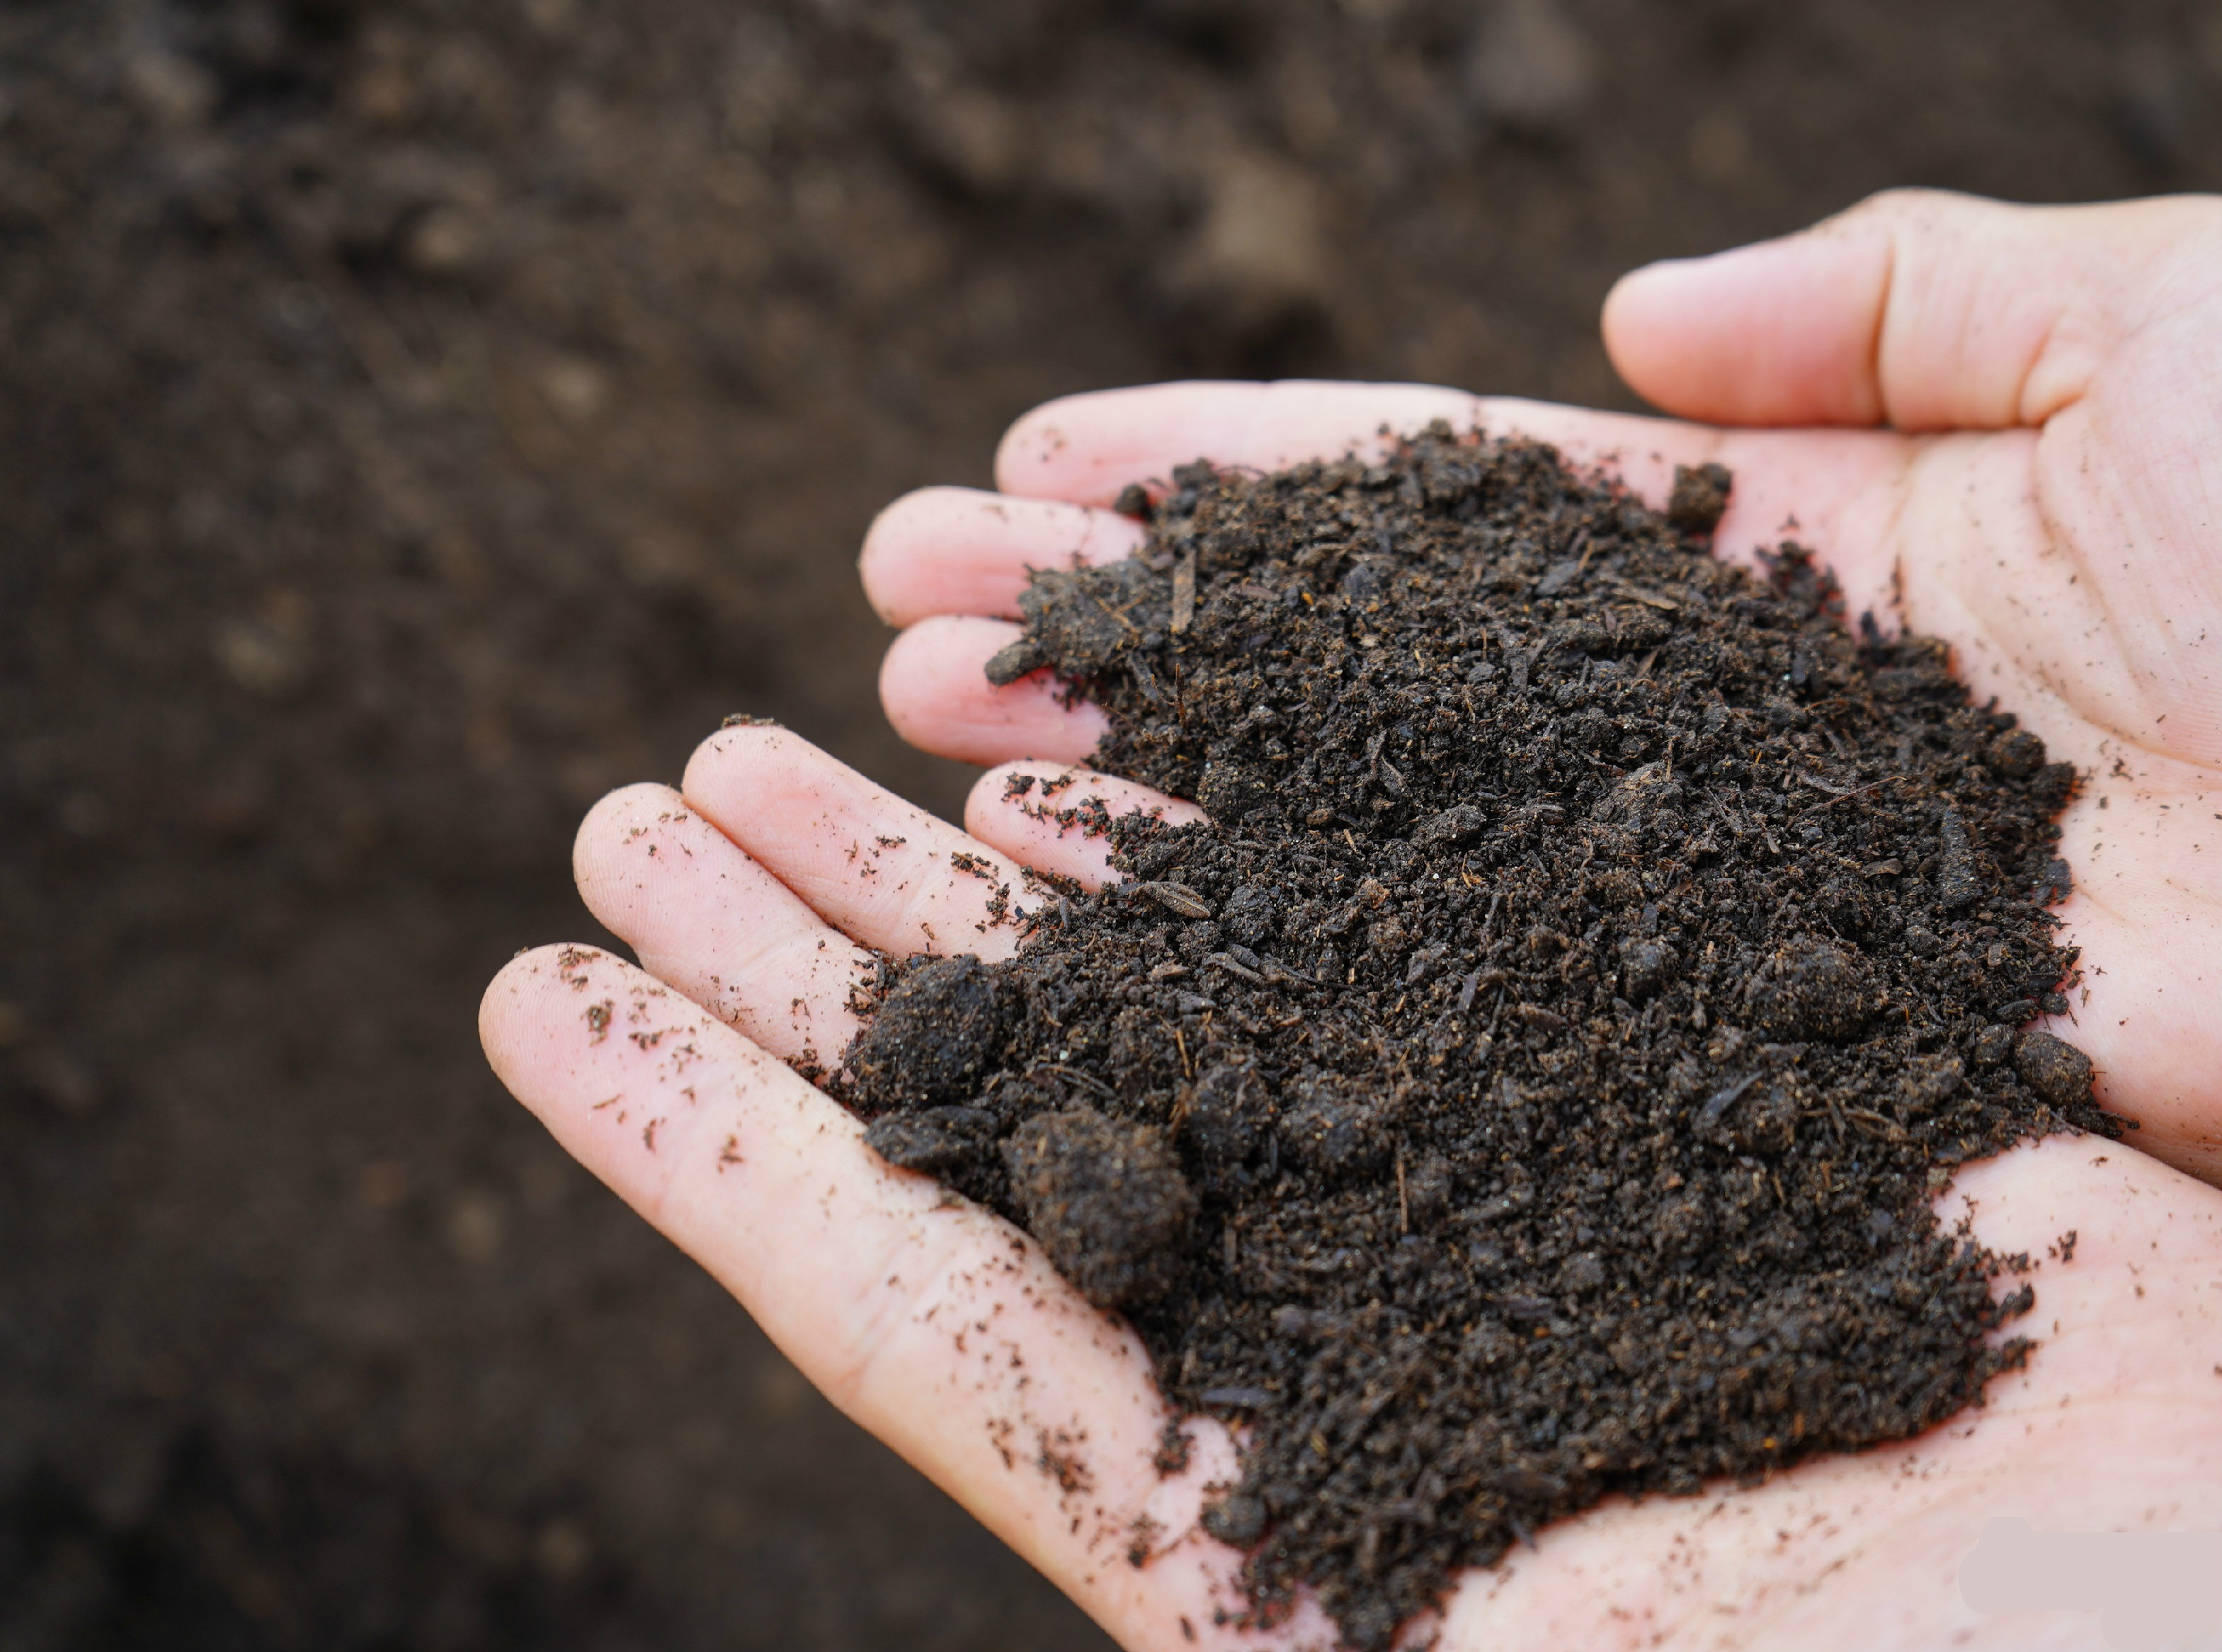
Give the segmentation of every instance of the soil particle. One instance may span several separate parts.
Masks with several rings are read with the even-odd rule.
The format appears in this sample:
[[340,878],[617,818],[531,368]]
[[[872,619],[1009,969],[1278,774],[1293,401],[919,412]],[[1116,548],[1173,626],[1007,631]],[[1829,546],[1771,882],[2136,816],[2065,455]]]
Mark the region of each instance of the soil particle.
[[2014,1069],[2025,1084],[2055,1107],[2068,1105],[2089,1095],[2093,1069],[2087,1055],[2051,1033],[2033,1029],[2021,1034],[2014,1047]]
[[1195,1211],[1195,1197],[1178,1163],[1157,1131],[1085,1109],[1037,1115],[1020,1126],[1003,1146],[1013,1199],[1053,1262],[1090,1300],[1105,1306],[1137,1306],[1161,1297],[1183,1266],[1183,1249]]
[[1327,1074],[1302,1082],[1294,1087],[1294,1102],[1280,1122],[1279,1139],[1290,1158],[1328,1184],[1378,1171],[1387,1152],[1385,1133],[1374,1109],[1337,1075]]
[[950,1106],[884,1115],[868,1128],[865,1140],[885,1160],[900,1168],[950,1176],[977,1163],[995,1140],[993,1115],[977,1109]]
[[874,1099],[899,1094],[905,1104],[932,1106],[970,1101],[1000,1050],[1006,1021],[1002,983],[976,958],[966,955],[926,962],[906,972],[881,1001],[870,1023],[851,1046],[847,1060],[857,1081],[854,1096],[867,1111],[877,1111]]
[[1982,892],[1982,881],[1977,870],[1968,834],[1956,811],[1948,808],[1941,815],[1940,828],[1942,851],[1936,881],[1939,903],[1949,909],[1962,908],[1978,899]]
[[2054,820],[2074,780],[2005,713],[1970,705],[1940,644],[1845,627],[1836,590],[1798,546],[1781,545],[1756,579],[1707,554],[1731,481],[1717,466],[1682,473],[1663,515],[1530,444],[1488,443],[1435,427],[1378,465],[1347,460],[1268,476],[1180,467],[1131,561],[1035,575],[998,681],[1046,667],[1110,716],[1099,765],[1206,804],[1202,826],[1070,815],[1110,839],[1123,883],[1067,902],[1010,962],[891,960],[885,1004],[849,1053],[846,1092],[892,1161],[929,1171],[1027,1227],[1090,1299],[1128,1310],[1176,1406],[1243,1423],[1241,1477],[1207,1509],[1207,1530],[1244,1549],[1250,1617],[1272,1622],[1309,1584],[1356,1648],[1379,1649],[1451,1579],[1608,1493],[1675,1493],[1919,1432],[1972,1402],[2029,1344],[1988,1335],[2030,1304],[2026,1288],[1993,1300],[1999,1261],[1940,1228],[1927,1202],[1953,1165],[2045,1132],[2119,1128],[2092,1104],[2088,1061],[2053,1035],[2015,1028],[2059,998],[2074,967],[2042,902],[2066,887]]
[[1272,1123],[1273,1106],[1269,1090],[1252,1061],[1221,1061],[1203,1071],[1189,1092],[1181,1128],[1205,1166],[1238,1165],[1246,1161]]
[[1839,1041],[1856,1036],[1875,1008],[1874,988],[1860,956],[1830,939],[1809,935],[1798,937],[1774,951],[1753,980],[1751,1008],[1755,1025],[1768,1036],[1780,1040],[1817,1039]]
[[1679,467],[1666,512],[1668,524],[1682,532],[1701,537],[1711,534],[1726,512],[1733,481],[1729,469],[1717,462],[1697,467]]

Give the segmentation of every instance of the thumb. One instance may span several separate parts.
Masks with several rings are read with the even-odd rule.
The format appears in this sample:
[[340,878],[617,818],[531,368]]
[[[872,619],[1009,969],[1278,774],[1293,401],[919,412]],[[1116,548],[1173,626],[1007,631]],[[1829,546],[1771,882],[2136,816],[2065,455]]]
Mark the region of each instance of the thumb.
[[1606,299],[1602,330],[1615,365],[1634,389],[1669,412],[1708,422],[1751,425],[1887,424],[1906,430],[2036,425],[2079,398],[2109,352],[2168,302],[2170,290],[2222,237],[2222,208],[2211,199],[2177,198],[2093,206],[2028,208],[1936,192],[1900,190],[1879,195],[1803,233],[1704,258],[1656,263],[1623,278]]

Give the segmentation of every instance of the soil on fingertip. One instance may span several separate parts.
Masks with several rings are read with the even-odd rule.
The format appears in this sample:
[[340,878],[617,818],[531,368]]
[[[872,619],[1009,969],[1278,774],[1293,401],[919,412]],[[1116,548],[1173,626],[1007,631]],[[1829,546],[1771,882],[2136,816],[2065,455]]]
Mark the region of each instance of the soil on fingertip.
[[849,1052],[845,1092],[882,1151],[1020,1222],[1090,1298],[1133,1319],[1175,1404],[1244,1429],[1240,1478],[1208,1505],[1206,1528],[1245,1550],[1250,1613],[1270,1621],[1309,1585],[1356,1648],[1379,1649],[1452,1578],[1610,1493],[1692,1493],[1710,1476],[1752,1481],[1807,1456],[1914,1435],[1973,1403],[2030,1345],[1999,1330],[2032,1303],[2021,1259],[1988,1255],[1931,1214],[1954,1165],[2048,1132],[2118,1130],[2094,1105],[2081,1053],[2024,1022],[2063,1009],[2074,963],[2045,908],[2068,888],[2054,820],[2076,782],[2007,712],[1971,704],[1939,643],[1846,625],[1836,587],[1794,543],[1766,555],[1758,579],[1708,554],[1731,481],[1718,467],[1684,472],[1664,514],[1533,446],[1434,427],[1377,465],[1348,459],[1265,476],[1184,467],[1153,505],[1144,551],[1117,566],[1037,573],[1023,601],[1028,628],[989,675],[1049,669],[1111,717],[1097,765],[1203,803],[1204,826],[1094,813],[1020,780],[1023,804],[1114,840],[1119,885],[1052,901],[1015,959],[890,963],[880,1010]]

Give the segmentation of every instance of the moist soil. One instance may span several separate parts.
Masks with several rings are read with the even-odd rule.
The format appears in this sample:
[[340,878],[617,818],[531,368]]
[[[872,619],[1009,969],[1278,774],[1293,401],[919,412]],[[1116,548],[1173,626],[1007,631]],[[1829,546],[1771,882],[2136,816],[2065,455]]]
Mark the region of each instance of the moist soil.
[[1712,1476],[1754,1482],[1808,1455],[1911,1435],[1969,1404],[2031,1345],[2002,1333],[2033,1294],[1930,1209],[1955,1165],[2044,1133],[2119,1128],[2093,1106],[2087,1058],[2028,1021],[2062,1010],[2074,963],[2045,908],[2069,887],[2053,820],[2077,782],[2007,711],[1971,704],[1940,643],[1846,624],[1833,583],[1795,543],[1763,556],[1757,578],[1708,554],[1732,481],[1718,466],[1682,472],[1663,515],[1536,445],[1459,438],[1440,424],[1376,466],[1349,459],[1264,477],[1183,467],[1158,499],[1127,494],[1152,533],[1134,560],[1033,575],[1024,636],[988,669],[997,682],[1046,667],[1111,715],[1098,766],[1204,803],[1208,825],[1092,815],[1022,778],[1014,799],[1114,844],[1115,886],[1053,900],[1015,960],[911,960],[850,1052],[849,1093],[893,1162],[932,1172],[1024,1225],[1089,1298],[1132,1317],[1175,1404],[1243,1429],[1242,1475],[1207,1505],[1206,1529],[1245,1550],[1251,1615],[1270,1621],[1309,1584],[1356,1648],[1379,1649],[1449,1580],[1609,1493],[1692,1493]]

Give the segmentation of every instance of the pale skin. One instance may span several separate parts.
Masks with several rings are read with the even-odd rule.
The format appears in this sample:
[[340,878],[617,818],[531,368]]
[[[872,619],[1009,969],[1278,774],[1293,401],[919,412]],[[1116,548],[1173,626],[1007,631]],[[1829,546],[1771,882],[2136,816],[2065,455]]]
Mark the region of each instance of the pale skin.
[[[864,547],[866,589],[901,635],[882,675],[889,716],[915,744],[989,765],[958,832],[778,729],[734,727],[704,743],[678,789],[637,785],[603,801],[580,832],[575,869],[587,905],[638,953],[641,968],[587,947],[525,953],[489,988],[480,1024],[495,1070],[567,1147],[723,1282],[828,1398],[959,1498],[1130,1649],[1327,1646],[1334,1635],[1315,1608],[1265,1633],[1222,1624],[1239,1558],[1195,1527],[1205,1486],[1233,1473],[1233,1443],[1217,1423],[1196,1422],[1190,1469],[1162,1480],[1151,1463],[1166,1415],[1132,1332],[1082,1303],[1014,1228],[876,1160],[850,1115],[786,1065],[833,1062],[857,1025],[848,998],[869,949],[1009,955],[1020,927],[989,916],[996,884],[1029,910],[1028,866],[1102,881],[1103,848],[1003,801],[1008,774],[1069,775],[1116,808],[1194,809],[1082,768],[1104,724],[1033,680],[994,690],[980,667],[1009,637],[1026,568],[1124,555],[1140,530],[1105,508],[1123,485],[1196,457],[1266,468],[1346,450],[1431,420],[1544,437],[1660,502],[1676,464],[1719,458],[1737,478],[1718,549],[1737,558],[1789,534],[1817,549],[1861,609],[1951,642],[1958,670],[2091,777],[2062,823],[2078,887],[2059,911],[2087,965],[2063,1033],[2093,1056],[2104,1102],[2144,1126],[2122,1142],[2060,1137],[1964,1169],[1938,1209],[2037,1266],[2030,1366],[1993,1382],[1988,1404],[1902,1446],[1805,1464],[1757,1488],[1602,1506],[1547,1530],[1498,1568],[1459,1578],[1434,1624],[1445,1648],[2096,1646],[2096,1621],[2062,1611],[1980,1616],[1960,1598],[1957,1569],[1992,1517],[2024,1514],[2040,1530],[2214,1530],[2222,1516],[2222,203],[2189,199],[2044,210],[1901,193],[1784,242],[1635,273],[1608,300],[1604,336],[1623,375],[1679,422],[1616,417],[1416,386],[1178,385],[1070,399],[1028,414],[1003,442],[995,494],[932,488],[890,506]],[[2068,1228],[2080,1235],[2071,1264],[2047,1253]]]

